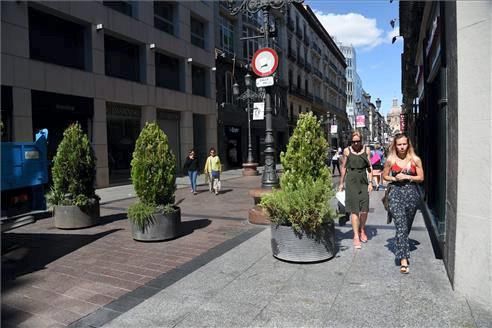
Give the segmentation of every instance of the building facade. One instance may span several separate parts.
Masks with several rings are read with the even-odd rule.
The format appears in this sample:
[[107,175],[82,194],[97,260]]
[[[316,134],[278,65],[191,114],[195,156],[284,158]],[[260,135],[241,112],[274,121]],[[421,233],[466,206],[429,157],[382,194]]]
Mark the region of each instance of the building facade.
[[[261,11],[254,14],[244,13],[235,16],[231,15],[226,1],[214,1],[215,23],[215,50],[216,72],[216,96],[218,116],[218,152],[227,168],[234,168],[239,167],[247,160],[248,132],[247,101],[238,101],[238,96],[233,94],[233,85],[237,83],[241,94],[246,90],[244,76],[249,73],[252,77],[253,90],[258,91],[254,85],[256,77],[252,71],[250,64],[254,53],[260,48],[265,46],[264,38],[251,38],[260,35],[260,27],[263,21]],[[269,46],[275,49],[279,57],[279,65],[275,74],[275,85],[270,88],[273,110],[272,124],[278,161],[280,151],[285,150],[288,139],[287,104],[287,79],[285,71],[286,62],[284,49],[285,37],[285,23],[284,16],[279,12],[272,11],[271,16],[277,30],[276,36],[271,38]],[[251,119],[251,140],[254,160],[263,166],[264,156],[265,121]],[[249,105],[251,109],[254,102],[263,102],[262,98],[250,100]]]
[[291,133],[300,113],[311,111],[324,122],[324,126],[331,147],[335,148],[345,145],[350,125],[345,111],[346,105],[346,82],[345,73],[346,65],[344,56],[334,41],[316,17],[314,13],[308,5],[295,4],[286,11],[286,28],[287,71],[289,91],[288,96],[288,114]]
[[357,56],[355,48],[352,46],[347,46],[339,43],[339,47],[346,59],[347,66],[346,71],[347,88],[346,89],[347,99],[346,110],[350,124],[352,125],[352,129],[356,128],[355,127],[355,117],[357,114],[356,102],[362,99],[362,82],[357,72]]
[[48,128],[49,160],[53,157],[64,130],[72,122],[79,122],[87,133],[94,147],[97,159],[97,186],[102,187],[121,182],[129,182],[131,157],[136,139],[145,122],[156,121],[166,133],[179,164],[190,148],[195,147],[200,155],[205,156],[207,148],[217,144],[217,117],[215,104],[214,47],[213,4],[206,2],[167,2],[105,1],[19,2],[1,3],[2,45],[2,99],[10,99],[10,103],[2,103],[2,119],[5,130],[3,140],[30,141],[39,129]]
[[491,73],[492,43],[492,1],[459,2],[435,1],[430,2],[402,1],[400,5],[400,32],[404,39],[404,45],[402,81],[404,98],[405,130],[412,138],[422,159],[425,173],[425,204],[423,212],[433,239],[437,256],[443,259],[450,281],[455,290],[465,295],[471,305],[476,304],[484,305],[486,309],[492,308],[492,242],[490,237],[492,229],[492,149],[491,145],[492,99]]

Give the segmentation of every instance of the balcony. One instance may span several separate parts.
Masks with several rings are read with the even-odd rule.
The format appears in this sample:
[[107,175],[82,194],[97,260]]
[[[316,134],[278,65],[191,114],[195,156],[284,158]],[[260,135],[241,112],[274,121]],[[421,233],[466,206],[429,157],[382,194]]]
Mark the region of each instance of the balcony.
[[305,62],[304,58],[300,57],[299,57],[297,62],[300,67],[304,67],[305,63]]
[[304,44],[309,47],[310,45],[310,38],[306,35],[304,35]]
[[295,53],[292,49],[289,49],[288,52],[288,58],[294,61],[298,60],[297,59],[297,57]]
[[323,79],[323,75],[321,71],[319,69],[315,68],[313,70],[314,74],[320,78],[321,79]]
[[323,54],[323,59],[328,62],[329,62],[329,57],[325,54]]
[[314,96],[314,102],[319,105],[323,106],[324,104],[324,103],[323,99],[318,96]]
[[303,34],[302,30],[298,28],[296,31],[296,35],[301,39],[303,38]]
[[312,67],[310,63],[306,62],[305,65],[305,70],[309,73],[311,73],[312,69]]
[[321,55],[321,50],[317,44],[316,43],[312,43],[312,49],[320,55]]
[[329,75],[325,75],[324,77],[324,81],[329,84],[331,82],[328,76]]
[[287,27],[290,31],[294,32],[295,31],[295,27],[293,19],[289,18],[287,20]]

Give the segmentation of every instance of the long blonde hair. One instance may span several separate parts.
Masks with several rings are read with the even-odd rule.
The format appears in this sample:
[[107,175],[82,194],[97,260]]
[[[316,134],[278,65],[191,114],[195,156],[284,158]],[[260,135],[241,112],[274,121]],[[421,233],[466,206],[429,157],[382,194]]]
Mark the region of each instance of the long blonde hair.
[[405,133],[399,133],[394,136],[394,137],[392,142],[389,148],[389,154],[387,160],[388,163],[394,164],[398,158],[396,144],[398,139],[405,138],[407,139],[408,146],[407,149],[406,158],[408,158],[412,161],[415,162],[420,159],[416,154],[413,146],[410,139],[408,137]]

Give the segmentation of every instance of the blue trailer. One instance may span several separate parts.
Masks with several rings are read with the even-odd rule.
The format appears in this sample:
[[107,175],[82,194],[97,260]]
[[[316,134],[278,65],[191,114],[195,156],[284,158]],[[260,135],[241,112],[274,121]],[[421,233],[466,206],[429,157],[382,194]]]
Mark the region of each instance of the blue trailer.
[[4,226],[8,219],[27,215],[34,212],[46,211],[46,204],[44,193],[45,186],[48,182],[47,138],[48,130],[42,130],[36,136],[35,142],[1,142],[1,201],[2,232],[5,230]]

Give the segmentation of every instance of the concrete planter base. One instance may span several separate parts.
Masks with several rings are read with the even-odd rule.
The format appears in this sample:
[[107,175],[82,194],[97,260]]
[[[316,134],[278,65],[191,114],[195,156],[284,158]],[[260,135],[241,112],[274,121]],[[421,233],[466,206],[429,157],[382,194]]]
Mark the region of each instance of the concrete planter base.
[[132,222],[130,222],[132,230],[132,236],[134,240],[139,241],[162,241],[176,238],[180,235],[181,213],[179,207],[175,207],[176,211],[172,213],[166,214],[153,214],[153,222],[149,223],[143,230],[137,226]]
[[335,227],[333,222],[324,225],[318,233],[318,238],[306,235],[304,232],[300,235],[295,234],[291,226],[287,226],[271,224],[271,244],[273,256],[278,259],[291,262],[304,263],[317,262],[327,260],[333,257],[336,253],[335,242]]
[[54,206],[54,224],[56,228],[61,229],[78,229],[87,228],[93,226],[97,224],[100,216],[100,211],[99,202],[95,202],[94,204],[83,208],[76,206],[72,206],[58,205]]
[[259,174],[257,170],[258,163],[244,163],[242,164],[243,168],[243,176],[256,176]]

